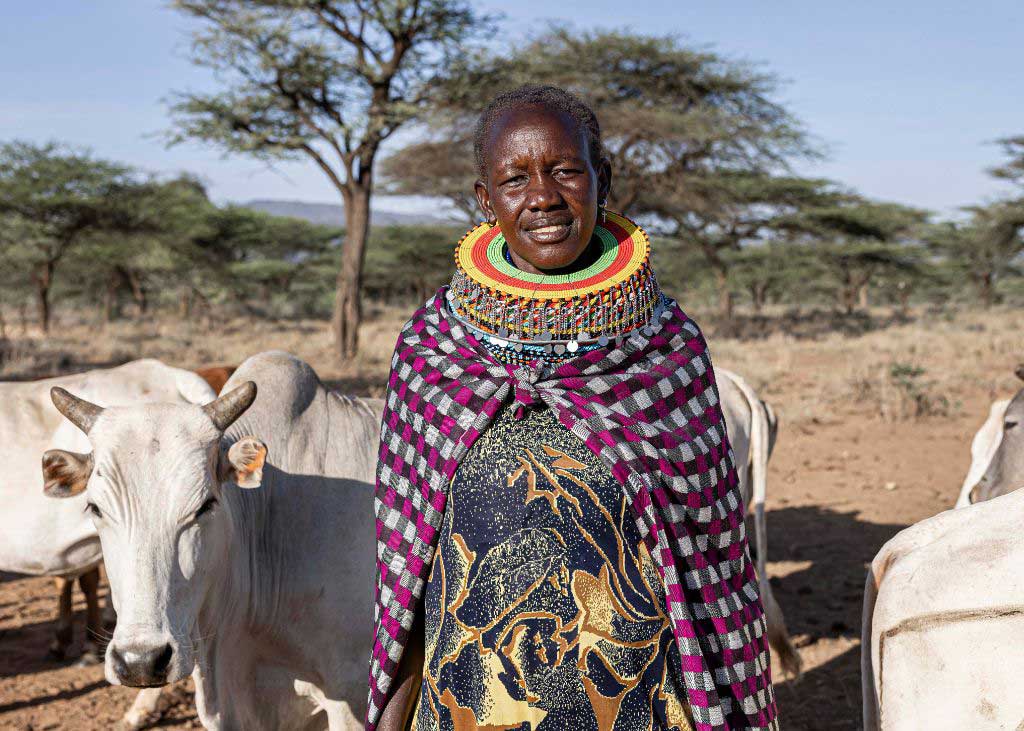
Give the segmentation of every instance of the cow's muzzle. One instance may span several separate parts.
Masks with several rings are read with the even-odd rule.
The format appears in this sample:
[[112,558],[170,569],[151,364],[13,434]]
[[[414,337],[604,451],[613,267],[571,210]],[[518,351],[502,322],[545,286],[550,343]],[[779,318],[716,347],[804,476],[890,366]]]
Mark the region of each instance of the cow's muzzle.
[[141,644],[135,643],[116,646],[112,643],[108,649],[110,668],[121,683],[126,686],[137,687],[150,687],[161,686],[167,683],[168,673],[174,654],[174,650],[170,643]]

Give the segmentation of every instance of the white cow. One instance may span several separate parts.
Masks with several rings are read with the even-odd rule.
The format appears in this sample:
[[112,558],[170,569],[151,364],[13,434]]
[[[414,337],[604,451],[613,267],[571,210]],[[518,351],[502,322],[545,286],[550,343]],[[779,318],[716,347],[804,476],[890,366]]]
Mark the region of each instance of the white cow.
[[101,556],[100,543],[94,527],[85,510],[84,496],[55,504],[44,496],[38,469],[44,451],[54,448],[88,451],[88,440],[52,408],[50,390],[57,385],[100,405],[110,405],[156,401],[207,403],[216,395],[200,377],[189,371],[173,368],[155,360],[140,360],[114,368],[32,382],[0,383],[0,446],[4,467],[0,482],[0,517],[3,527],[0,537],[0,570],[55,578],[60,594],[60,614],[52,652],[62,658],[72,640],[71,590],[77,577],[87,598],[87,631],[84,660],[99,661],[97,642],[101,630],[97,593]]
[[1024,673],[1024,653],[1019,652],[1019,638],[1024,635],[1024,584],[1021,580],[1021,567],[1024,563],[1024,491],[1018,491],[991,500],[948,511],[903,530],[882,547],[872,563],[865,587],[862,639],[863,714],[865,731],[917,731],[921,729],[986,731],[1024,729],[1024,695],[1020,691],[1020,680]]
[[1009,404],[1009,398],[992,402],[988,418],[976,433],[971,443],[971,464],[967,475],[962,485],[955,507],[963,507],[972,503],[971,494],[986,471],[998,449],[1003,435],[1003,427],[1004,415]]
[[[1011,399],[997,401],[992,404],[988,418],[973,438],[971,448],[972,462],[955,507],[960,507],[1001,495],[1024,486],[1024,476],[1019,475],[1010,463],[1019,448],[1016,444],[1003,443],[1006,433],[1010,431],[1010,442],[1019,441],[1024,419],[1024,388]],[[1024,382],[1024,364],[1015,370],[1015,375]]]
[[265,353],[246,360],[231,378],[219,399],[204,407],[175,404],[144,404],[103,409],[56,389],[53,403],[89,437],[92,455],[53,450],[43,459],[47,490],[53,495],[83,495],[100,536],[118,622],[106,655],[105,674],[110,683],[146,687],[158,686],[193,675],[200,721],[210,729],[357,729],[364,712],[372,625],[375,542],[372,496],[382,403],[329,394],[308,365],[285,353]]
[[771,407],[759,398],[752,388],[741,376],[722,368],[715,368],[723,412],[737,467],[744,503],[754,514],[752,542],[756,555],[756,567],[762,602],[765,610],[769,642],[786,672],[798,677],[801,670],[801,659],[789,636],[782,611],[774,597],[767,572],[767,532],[765,518],[767,467],[777,432],[777,420]]

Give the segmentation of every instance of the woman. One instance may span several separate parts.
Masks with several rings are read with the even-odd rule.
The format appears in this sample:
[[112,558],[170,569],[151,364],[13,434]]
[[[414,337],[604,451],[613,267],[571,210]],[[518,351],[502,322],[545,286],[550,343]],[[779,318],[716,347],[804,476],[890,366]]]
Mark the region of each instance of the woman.
[[477,200],[487,220],[458,243],[453,282],[416,314],[401,334],[392,364],[378,473],[378,607],[367,729],[404,729],[660,730],[777,728],[762,608],[746,546],[741,502],[707,348],[697,327],[660,291],[648,261],[649,243],[644,232],[627,219],[603,209],[613,177],[593,112],[569,93],[553,87],[526,86],[493,99],[476,126]]

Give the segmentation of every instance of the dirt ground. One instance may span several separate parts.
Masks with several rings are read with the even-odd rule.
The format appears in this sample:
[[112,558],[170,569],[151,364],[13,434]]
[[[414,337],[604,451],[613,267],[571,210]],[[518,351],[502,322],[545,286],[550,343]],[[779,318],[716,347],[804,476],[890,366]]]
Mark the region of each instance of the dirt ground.
[[[968,466],[970,438],[986,417],[990,400],[1013,390],[1012,366],[1024,358],[1020,337],[1024,316],[1007,312],[994,324],[978,325],[978,318],[961,318],[942,324],[922,322],[853,335],[803,338],[779,335],[745,342],[709,336],[718,363],[746,375],[780,414],[780,435],[769,469],[769,571],[790,630],[804,660],[805,672],[799,681],[783,678],[776,667],[775,682],[783,729],[794,731],[860,729],[859,631],[865,565],[882,544],[902,528],[952,506]],[[56,596],[50,580],[0,575],[0,729],[110,729],[129,706],[135,692],[106,685],[100,667],[82,668],[46,657],[56,614]],[[372,366],[327,373],[344,388],[377,393],[397,322],[377,328],[388,344],[374,351]],[[164,695],[158,728],[198,727],[189,687],[183,684]],[[76,628],[80,648],[85,621],[80,597]],[[907,383],[900,368],[908,364],[922,370]]]

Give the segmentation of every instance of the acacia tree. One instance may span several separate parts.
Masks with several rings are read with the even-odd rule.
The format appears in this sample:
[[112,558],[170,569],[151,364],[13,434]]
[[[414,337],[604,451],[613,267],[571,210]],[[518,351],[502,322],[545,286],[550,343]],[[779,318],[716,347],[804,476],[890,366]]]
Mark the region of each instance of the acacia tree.
[[851,196],[835,205],[814,207],[799,211],[788,225],[805,231],[816,256],[835,281],[837,302],[849,315],[856,307],[867,308],[869,285],[882,273],[913,275],[921,270],[922,250],[913,235],[927,223],[928,215],[926,211],[892,203],[879,203]]
[[[785,171],[787,161],[816,155],[798,121],[773,99],[778,85],[774,76],[703,49],[688,48],[675,38],[608,32],[579,32],[557,26],[506,56],[482,53],[469,55],[446,77],[444,90],[430,118],[434,139],[402,149],[388,163],[389,178],[402,192],[445,195],[463,210],[477,173],[467,163],[472,160],[472,127],[482,99],[524,83],[549,83],[569,89],[591,104],[600,118],[606,150],[614,171],[609,207],[629,215],[656,214],[666,224],[661,233],[678,235],[704,253],[720,284],[722,309],[728,313],[732,308],[724,249],[738,247],[747,230],[754,236],[763,226],[740,226],[737,214],[744,207],[746,223],[771,217],[766,205],[774,203],[785,209],[796,195],[821,186],[821,182],[771,178]],[[434,165],[427,172],[417,164],[428,156]],[[695,221],[693,212],[699,209],[706,221]]]
[[120,305],[124,294],[131,299],[139,315],[144,315],[156,299],[172,289],[167,282],[183,278],[191,269],[202,269],[202,262],[192,257],[183,257],[210,211],[217,210],[208,199],[203,185],[194,177],[184,175],[165,181],[150,180],[133,201],[135,226],[118,230],[105,229],[89,235],[69,253],[68,265],[80,273],[71,290],[90,301],[101,297],[104,320],[108,322],[120,315]]
[[193,63],[215,70],[225,87],[215,94],[177,93],[171,107],[176,129],[171,142],[194,138],[234,152],[269,160],[309,158],[322,170],[344,201],[346,232],[332,320],[336,343],[343,358],[356,354],[361,313],[360,292],[374,180],[374,163],[384,141],[423,110],[435,91],[434,76],[445,71],[470,35],[486,22],[463,0],[174,0],[174,7],[202,22],[192,42]]
[[970,282],[982,304],[989,308],[999,300],[997,285],[1008,276],[1021,274],[1019,260],[1024,251],[1024,237],[1020,234],[1024,226],[1024,206],[1013,201],[966,209],[972,214],[966,222],[945,222],[928,227],[924,234],[924,240],[934,252],[944,257],[950,267]]
[[[963,224],[948,223],[932,228],[929,232],[929,242],[932,247],[947,257],[951,265],[963,273],[973,285],[983,305],[989,307],[998,301],[997,283],[1009,275],[1019,275],[1022,269],[1021,260],[1024,248],[1024,197],[1007,197],[988,205],[965,208],[971,219]],[[1008,159],[1003,164],[988,170],[993,177],[1013,183],[1024,193],[1024,136],[1002,138],[998,141]]]
[[411,144],[384,159],[381,168],[382,177],[389,192],[396,194],[427,195],[441,197],[452,203],[471,225],[479,220],[480,216],[474,192],[474,184],[478,176],[475,168],[472,139],[465,128],[451,131],[456,136],[445,139],[429,139]]
[[58,266],[72,248],[100,232],[121,232],[144,231],[158,224],[144,216],[140,202],[151,193],[151,183],[127,166],[94,158],[86,152],[71,150],[53,143],[38,145],[22,142],[0,144],[0,213],[11,219],[18,237],[10,241],[12,231],[6,234],[11,260],[24,267],[33,282],[38,308],[39,325],[45,333],[49,330],[52,310],[51,293]]
[[773,239],[760,244],[729,251],[723,255],[729,260],[731,282],[748,292],[755,314],[761,314],[771,298],[778,298],[784,291],[791,300],[807,294],[811,283],[816,282],[822,273],[822,266],[807,247],[790,239]]
[[772,174],[758,171],[735,171],[711,165],[671,178],[666,178],[641,196],[644,208],[658,215],[664,233],[701,253],[715,280],[720,316],[732,318],[734,305],[733,283],[730,276],[736,252],[756,240],[806,230],[798,214],[805,209],[839,200],[844,196],[827,181]]
[[296,300],[294,288],[308,272],[312,261],[326,252],[335,252],[343,231],[338,228],[313,224],[301,219],[276,216],[235,206],[213,210],[204,222],[203,230],[189,242],[187,255],[208,262],[203,278],[193,277],[188,280],[187,299],[180,303],[183,311],[194,298],[206,302],[210,293],[227,292],[250,311],[260,310],[264,316],[269,312],[293,314],[302,308]]

